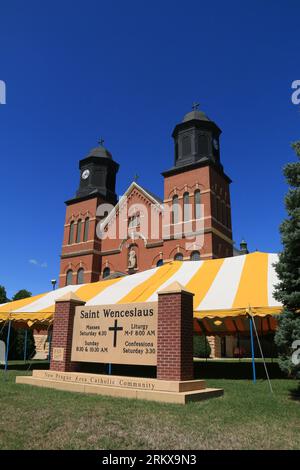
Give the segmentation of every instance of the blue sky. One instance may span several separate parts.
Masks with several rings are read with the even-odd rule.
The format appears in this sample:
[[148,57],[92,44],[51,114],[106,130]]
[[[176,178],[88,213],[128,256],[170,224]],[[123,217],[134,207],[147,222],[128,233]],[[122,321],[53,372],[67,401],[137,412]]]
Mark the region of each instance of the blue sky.
[[0,52],[0,79],[7,83],[7,105],[0,105],[1,203],[0,262],[0,284],[5,285],[10,296],[19,289],[26,288],[35,293],[49,290],[51,278],[58,277],[65,209],[64,201],[73,196],[79,183],[78,163],[103,135],[106,145],[120,165],[116,190],[120,195],[129,186],[136,172],[140,175],[139,183],[162,196],[163,182],[160,172],[171,167],[173,160],[172,129],[190,109],[193,101],[199,101],[203,110],[222,128],[221,157],[226,172],[233,180],[231,191],[234,240],[238,243],[243,236],[248,240],[250,250],[277,252],[281,248],[278,227],[285,214],[283,200],[286,189],[281,166],[295,158],[289,143],[300,138],[300,105],[296,106],[291,103],[291,83],[300,78],[299,61],[300,42],[299,35],[300,3],[296,0],[213,1],[112,1],[2,0],[1,5]]

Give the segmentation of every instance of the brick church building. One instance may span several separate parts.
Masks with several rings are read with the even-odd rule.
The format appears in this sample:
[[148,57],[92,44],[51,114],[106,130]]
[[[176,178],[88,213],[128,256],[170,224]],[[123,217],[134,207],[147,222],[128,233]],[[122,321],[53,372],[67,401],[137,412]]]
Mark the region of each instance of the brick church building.
[[184,260],[206,259],[233,256],[233,247],[231,221],[230,190],[231,181],[224,171],[220,156],[220,128],[201,111],[194,106],[175,127],[172,134],[174,141],[174,153],[173,164],[170,156],[170,168],[162,173],[164,180],[164,199],[159,198],[150,190],[143,187],[136,181],[132,182],[123,196],[118,201],[116,193],[116,181],[119,165],[113,158],[112,154],[102,145],[91,150],[88,155],[79,162],[80,182],[75,197],[66,202],[66,213],[59,280],[59,286],[93,282],[112,277],[143,271],[175,259]]

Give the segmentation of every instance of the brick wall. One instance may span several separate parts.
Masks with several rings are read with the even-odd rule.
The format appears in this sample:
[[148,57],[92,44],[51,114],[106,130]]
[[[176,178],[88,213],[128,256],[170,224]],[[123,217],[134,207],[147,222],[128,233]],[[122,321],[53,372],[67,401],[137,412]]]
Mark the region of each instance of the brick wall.
[[[73,298],[74,294],[68,294],[70,300],[66,300],[67,296],[57,301],[55,309],[53,327],[53,332],[51,348],[51,356],[50,369],[58,371],[77,371],[79,368],[79,363],[71,362],[71,353],[73,329],[74,318],[75,312],[75,308],[80,305],[84,305],[84,302]],[[54,348],[63,348],[63,361],[57,361],[53,360],[53,352]]]
[[157,357],[157,378],[163,380],[189,380],[193,379],[193,294],[178,288],[179,284],[175,283],[178,286],[174,288],[174,292],[171,291],[172,285],[166,290],[159,292],[158,311],[158,334]]

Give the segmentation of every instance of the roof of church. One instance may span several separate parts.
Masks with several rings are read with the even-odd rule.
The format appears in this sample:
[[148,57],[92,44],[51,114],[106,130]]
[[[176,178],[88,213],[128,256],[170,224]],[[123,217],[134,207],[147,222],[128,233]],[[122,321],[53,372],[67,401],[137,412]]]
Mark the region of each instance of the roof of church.
[[139,185],[139,186],[143,188],[146,193],[147,193],[158,202],[161,204],[163,203],[163,199],[158,196],[154,193],[143,186]]
[[124,198],[130,193],[133,188],[136,188],[152,199],[156,203],[160,206],[163,204],[163,200],[159,197],[150,191],[140,185],[135,181],[133,181],[129,187],[127,189],[121,198],[114,207],[111,212],[110,211],[106,218],[102,220],[101,225],[103,228],[116,213],[117,209],[122,203],[123,198]]

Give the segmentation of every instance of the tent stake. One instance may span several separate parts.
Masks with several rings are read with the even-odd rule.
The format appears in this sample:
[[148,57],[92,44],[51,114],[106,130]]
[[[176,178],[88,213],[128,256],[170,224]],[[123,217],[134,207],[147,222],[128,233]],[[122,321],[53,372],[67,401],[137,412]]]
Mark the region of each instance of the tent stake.
[[253,379],[253,381],[254,385],[256,382],[256,372],[255,363],[254,350],[254,346],[253,329],[253,321],[251,316],[249,316],[250,328],[251,347],[252,361]]

